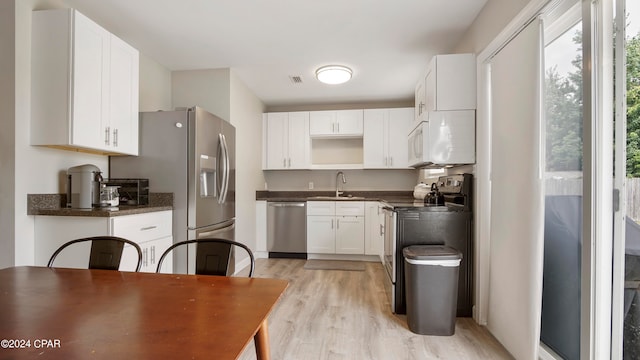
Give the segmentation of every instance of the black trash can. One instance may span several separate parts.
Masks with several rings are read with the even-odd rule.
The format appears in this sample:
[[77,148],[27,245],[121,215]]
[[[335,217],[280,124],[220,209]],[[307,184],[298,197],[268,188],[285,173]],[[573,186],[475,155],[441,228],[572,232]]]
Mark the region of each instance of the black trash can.
[[407,321],[409,329],[415,333],[423,335],[433,335],[448,336],[454,334],[457,305],[458,281],[459,266],[463,255],[456,249],[441,245],[413,245],[403,249],[405,273]]

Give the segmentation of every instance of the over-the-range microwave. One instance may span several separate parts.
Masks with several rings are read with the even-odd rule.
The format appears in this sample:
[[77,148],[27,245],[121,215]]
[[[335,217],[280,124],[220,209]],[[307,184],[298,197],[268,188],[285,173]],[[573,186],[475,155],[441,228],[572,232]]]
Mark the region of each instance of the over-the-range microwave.
[[475,163],[475,110],[462,110],[458,111],[432,111],[425,114],[425,121],[420,122],[410,133],[408,137],[408,153],[409,165],[416,168],[434,166],[458,165]]

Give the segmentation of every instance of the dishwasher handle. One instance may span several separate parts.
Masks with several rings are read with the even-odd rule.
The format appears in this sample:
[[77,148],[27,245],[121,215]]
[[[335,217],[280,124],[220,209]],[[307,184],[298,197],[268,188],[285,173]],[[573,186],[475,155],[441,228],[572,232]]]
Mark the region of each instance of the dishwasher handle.
[[278,207],[305,207],[306,204],[304,203],[282,202],[280,203],[268,203],[269,206]]

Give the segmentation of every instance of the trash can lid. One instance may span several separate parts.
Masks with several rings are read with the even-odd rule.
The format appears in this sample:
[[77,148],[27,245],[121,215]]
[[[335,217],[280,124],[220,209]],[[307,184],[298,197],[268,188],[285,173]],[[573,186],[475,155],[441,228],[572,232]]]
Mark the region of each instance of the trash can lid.
[[457,260],[462,259],[462,254],[457,250],[451,247],[442,245],[411,245],[403,249],[403,254],[406,259],[417,260]]

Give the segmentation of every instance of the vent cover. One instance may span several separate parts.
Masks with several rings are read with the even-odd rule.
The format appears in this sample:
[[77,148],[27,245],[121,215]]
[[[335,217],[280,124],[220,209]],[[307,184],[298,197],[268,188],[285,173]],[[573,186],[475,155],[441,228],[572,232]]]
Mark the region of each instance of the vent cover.
[[292,83],[295,84],[301,84],[303,81],[301,76],[297,75],[290,75],[289,77]]

